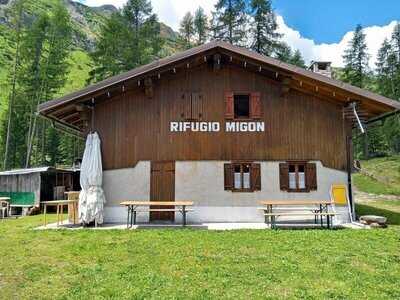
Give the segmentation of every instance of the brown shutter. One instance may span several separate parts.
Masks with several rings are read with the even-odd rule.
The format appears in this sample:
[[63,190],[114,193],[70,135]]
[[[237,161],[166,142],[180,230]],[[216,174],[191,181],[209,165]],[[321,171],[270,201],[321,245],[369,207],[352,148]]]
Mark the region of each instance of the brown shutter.
[[233,188],[233,165],[231,164],[224,164],[224,189],[227,190],[232,190]]
[[280,189],[285,191],[289,190],[289,167],[287,163],[280,163],[279,166],[280,184]]
[[261,169],[260,164],[253,163],[251,166],[250,173],[251,171],[251,187],[253,191],[260,191],[261,189]]
[[261,96],[259,92],[255,92],[250,94],[250,118],[257,119],[261,118]]
[[191,114],[191,119],[194,120],[199,120],[202,116],[202,110],[203,112],[202,105],[202,95],[199,93],[192,93],[191,96],[191,103],[192,107]]
[[234,94],[231,92],[226,92],[225,95],[225,118],[228,119],[233,119],[234,117]]
[[314,163],[307,163],[306,166],[306,186],[307,190],[317,190],[317,183],[316,164]]

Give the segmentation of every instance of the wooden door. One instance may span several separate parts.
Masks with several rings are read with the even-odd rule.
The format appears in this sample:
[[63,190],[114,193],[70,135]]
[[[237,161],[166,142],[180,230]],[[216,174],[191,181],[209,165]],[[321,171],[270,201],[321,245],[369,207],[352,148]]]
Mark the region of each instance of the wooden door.
[[[175,201],[175,161],[169,161],[167,162],[151,162],[151,170],[150,197],[150,201]],[[150,221],[174,221],[174,212],[150,212]],[[151,208],[161,208],[158,206],[151,206]],[[172,209],[175,207],[171,206],[172,207],[167,207]],[[162,208],[167,208],[165,206]]]

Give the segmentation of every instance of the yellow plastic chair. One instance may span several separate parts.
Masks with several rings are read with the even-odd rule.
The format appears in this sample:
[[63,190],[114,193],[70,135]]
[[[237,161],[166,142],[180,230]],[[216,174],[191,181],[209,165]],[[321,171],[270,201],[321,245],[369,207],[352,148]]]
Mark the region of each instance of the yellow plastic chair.
[[331,198],[332,202],[336,205],[345,206],[348,204],[347,190],[346,185],[342,184],[333,184],[331,187]]
[[347,190],[347,186],[344,184],[333,184],[331,187],[330,195],[331,197],[332,204],[333,210],[335,206],[347,206],[348,208],[348,212],[350,217],[350,221],[353,222],[353,218],[348,196]]

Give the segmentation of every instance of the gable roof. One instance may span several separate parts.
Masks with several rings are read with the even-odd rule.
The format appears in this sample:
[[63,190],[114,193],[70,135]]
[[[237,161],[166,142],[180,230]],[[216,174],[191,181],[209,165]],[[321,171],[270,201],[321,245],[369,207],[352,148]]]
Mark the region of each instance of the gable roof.
[[400,102],[354,86],[345,83],[299,67],[285,63],[273,58],[265,56],[241,47],[235,46],[225,42],[219,41],[213,41],[156,61],[129,71],[109,78],[75,92],[71,93],[60,98],[43,103],[38,106],[38,113],[45,116],[68,127],[74,128],[60,119],[51,115],[51,112],[57,111],[58,108],[74,103],[87,101],[101,93],[107,93],[107,90],[117,85],[122,85],[125,81],[143,78],[149,74],[154,73],[162,69],[185,61],[195,56],[206,54],[212,51],[221,52],[228,55],[237,55],[254,63],[258,64],[263,68],[266,66],[285,76],[294,78],[299,85],[302,86],[303,80],[315,85],[317,91],[319,86],[333,91],[333,97],[335,97],[335,91],[346,94],[348,102],[356,100],[363,101],[377,109],[374,113],[374,118],[378,115],[400,109]]

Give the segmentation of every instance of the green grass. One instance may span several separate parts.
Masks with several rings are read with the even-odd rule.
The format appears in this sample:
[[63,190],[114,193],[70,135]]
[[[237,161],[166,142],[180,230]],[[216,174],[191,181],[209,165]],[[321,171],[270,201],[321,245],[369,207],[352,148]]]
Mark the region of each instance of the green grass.
[[372,214],[375,215],[379,215],[387,217],[389,224],[396,225],[400,225],[400,200],[379,200],[375,201],[370,201],[362,203],[357,204],[357,215],[368,215]]
[[392,157],[378,158],[372,159],[365,161],[361,161],[362,169],[373,175],[374,178],[369,177],[359,173],[354,175],[353,174],[354,183],[358,190],[368,193],[375,194],[400,195],[400,156],[390,156]]
[[357,189],[363,192],[370,193],[370,194],[393,195],[400,195],[400,186],[391,185],[385,184],[374,179],[370,177],[357,173],[359,174],[354,174],[353,177],[354,183]]
[[14,220],[0,221],[0,283],[1,297],[5,299],[212,299],[218,298],[245,299],[297,299],[301,298],[316,299],[400,299],[400,262],[399,241],[400,227],[395,226],[382,230],[251,230],[222,232],[184,229],[180,230],[95,231],[91,230],[71,231],[36,231],[32,229],[42,223],[42,215]]

